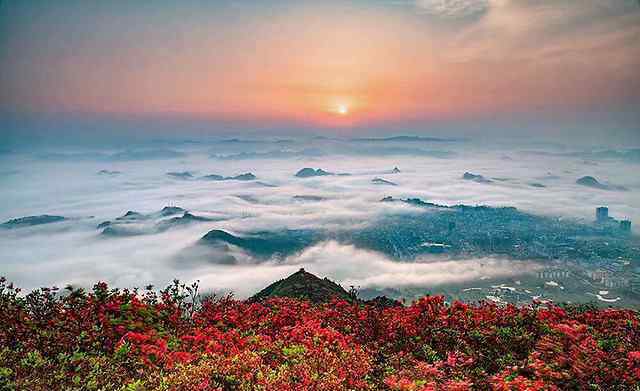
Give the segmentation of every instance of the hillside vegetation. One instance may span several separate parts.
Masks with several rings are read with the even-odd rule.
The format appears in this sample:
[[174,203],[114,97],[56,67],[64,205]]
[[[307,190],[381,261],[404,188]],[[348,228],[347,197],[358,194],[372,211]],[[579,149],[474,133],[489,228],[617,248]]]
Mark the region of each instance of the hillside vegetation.
[[112,289],[98,282],[91,291],[43,289],[24,295],[0,278],[0,390],[388,390],[637,390],[640,379],[640,317],[636,311],[534,304],[520,308],[511,305],[447,303],[440,296],[427,296],[407,306],[389,306],[336,299],[323,303],[284,297],[266,298],[260,301],[240,301],[228,296],[199,299],[196,285],[187,286],[177,282],[160,292]]

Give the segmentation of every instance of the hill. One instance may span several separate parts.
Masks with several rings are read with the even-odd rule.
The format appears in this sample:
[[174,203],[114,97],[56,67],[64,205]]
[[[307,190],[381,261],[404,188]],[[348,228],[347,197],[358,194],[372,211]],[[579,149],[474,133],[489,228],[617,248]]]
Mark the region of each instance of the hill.
[[261,301],[272,298],[280,297],[284,297],[300,299],[306,299],[314,303],[318,303],[329,302],[332,298],[342,299],[350,302],[354,302],[354,297],[338,284],[326,278],[322,279],[302,269],[284,279],[274,282],[252,297],[250,301]]
[[36,216],[29,216],[12,219],[1,224],[0,223],[0,228],[5,228],[9,229],[16,228],[20,228],[38,225],[47,224],[58,222],[65,220],[65,217],[52,215],[40,215]]
[[324,170],[319,168],[318,169],[308,168],[310,167],[306,167],[301,169],[295,174],[296,177],[303,178],[322,176],[334,175],[333,173],[325,171]]

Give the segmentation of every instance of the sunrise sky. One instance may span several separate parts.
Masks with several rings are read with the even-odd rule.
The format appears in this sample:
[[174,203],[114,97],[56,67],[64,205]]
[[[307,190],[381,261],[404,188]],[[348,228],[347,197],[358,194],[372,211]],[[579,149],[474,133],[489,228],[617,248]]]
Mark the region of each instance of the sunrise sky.
[[434,133],[473,128],[477,134],[489,127],[504,132],[561,132],[563,128],[581,132],[613,132],[638,138],[640,131],[640,6],[636,0],[394,0],[309,1],[265,0],[173,1],[50,1],[7,0],[0,2],[0,113],[10,119],[65,118],[113,118],[203,122],[214,131],[225,128],[325,129],[330,133],[365,133],[374,129],[409,129],[414,133]]

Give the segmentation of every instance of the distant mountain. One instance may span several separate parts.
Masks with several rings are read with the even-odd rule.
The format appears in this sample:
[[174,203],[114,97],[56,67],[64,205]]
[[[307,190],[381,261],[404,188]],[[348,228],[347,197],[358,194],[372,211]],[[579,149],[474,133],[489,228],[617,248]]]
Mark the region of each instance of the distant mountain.
[[206,180],[217,181],[221,181],[225,179],[225,177],[221,175],[215,174],[211,174],[202,177],[199,179]]
[[398,167],[394,167],[393,171],[392,169],[391,172],[393,174],[399,173],[401,172],[399,168]]
[[[549,260],[570,257],[588,259],[619,257],[626,259],[640,259],[640,250],[633,238],[620,229],[606,224],[586,224],[572,220],[533,215],[510,207],[455,205],[448,206],[413,198],[402,199],[386,197],[381,200],[383,204],[396,204],[408,206],[404,210],[393,208],[373,219],[365,226],[341,226],[326,230],[310,228],[300,229],[279,229],[244,232],[237,234],[215,229],[200,239],[199,245],[231,254],[236,254],[239,248],[256,262],[273,261],[278,262],[321,242],[330,241],[380,253],[394,260],[413,261],[424,255],[443,254],[453,257],[473,255],[478,257],[499,255],[507,258],[527,260],[534,259]],[[590,245],[585,246],[584,241],[588,236]],[[541,245],[539,240],[542,236],[546,241]],[[219,262],[210,257],[210,262]],[[215,251],[216,256],[221,252]]]
[[448,208],[447,206],[435,204],[436,203],[426,202],[418,198],[397,199],[391,196],[387,196],[380,200],[382,202],[400,202],[408,204],[414,206],[424,207],[439,208]]
[[169,149],[150,149],[148,150],[129,150],[113,154],[109,158],[109,160],[120,161],[154,160],[173,159],[181,158],[187,155],[183,152],[176,151]]
[[583,163],[588,164],[593,164],[595,163],[588,160],[618,160],[629,163],[640,163],[640,148],[632,148],[634,149],[610,150],[589,151],[567,152],[552,152],[535,150],[529,151],[523,151],[524,153],[545,156],[555,156],[570,157],[586,159]]
[[52,152],[48,153],[41,153],[37,155],[39,159],[61,161],[104,161],[108,162],[117,161],[134,161],[153,160],[176,159],[186,156],[186,153],[167,149],[147,149],[143,150],[127,150],[111,154],[99,152],[75,153]]
[[357,142],[454,142],[460,140],[445,138],[428,137],[416,136],[410,136],[402,135],[398,136],[375,138],[357,138],[350,140]]
[[193,179],[194,175],[190,172],[186,171],[182,172],[167,172],[166,175],[177,179]]
[[264,231],[248,233],[241,236],[234,235],[222,230],[215,229],[210,231],[200,239],[200,244],[209,245],[231,244],[240,248],[254,256],[262,258],[268,258],[276,256],[287,256],[299,252],[308,247],[318,242],[322,237],[318,232],[311,230],[292,230]]
[[254,182],[255,185],[258,185],[263,187],[274,188],[279,186],[274,184],[268,183],[267,183],[260,181]]
[[147,214],[131,211],[126,212],[123,216],[118,217],[110,221],[105,221],[97,225],[97,230],[102,230],[101,234],[107,236],[122,237],[160,233],[172,228],[196,222],[218,221],[221,219],[193,215],[181,207],[173,206],[167,206],[158,212]]
[[174,206],[165,206],[159,213],[163,216],[169,216],[178,214],[187,212],[186,211],[186,210],[180,207]]
[[595,178],[591,176],[585,176],[580,178],[575,182],[578,184],[584,186],[596,188],[601,189],[607,189],[607,186],[606,186],[602,184]]
[[64,221],[65,217],[61,216],[49,215],[39,215],[35,216],[29,216],[18,218],[12,219],[0,225],[0,227],[10,229],[27,227]]
[[595,178],[591,176],[583,176],[576,181],[576,185],[577,184],[588,187],[604,190],[608,190],[623,191],[627,190],[624,186],[620,186],[605,184],[600,182]]
[[256,178],[256,176],[254,174],[250,173],[245,173],[243,174],[237,175],[233,177],[228,177],[225,179],[230,180],[235,180],[246,181],[255,180]]
[[243,152],[228,154],[220,154],[214,153],[210,155],[211,158],[223,160],[237,160],[260,159],[283,159],[299,157],[316,157],[323,156],[327,153],[319,149],[309,148],[310,149],[296,150],[275,150],[263,152]]
[[326,200],[326,198],[321,196],[311,195],[297,195],[293,196],[293,199],[297,201],[303,201],[316,202]]
[[377,177],[375,178],[373,178],[371,182],[374,184],[381,185],[386,185],[397,186],[397,184],[393,182]]
[[99,175],[113,176],[118,175],[122,173],[119,171],[115,171],[103,169],[98,172],[98,176]]
[[463,175],[462,179],[467,180],[473,181],[479,183],[490,183],[493,182],[489,179],[488,179],[481,175],[474,174],[469,172],[465,172]]
[[451,158],[457,154],[455,152],[444,150],[437,150],[412,147],[408,147],[396,144],[390,144],[388,145],[381,143],[374,145],[372,145],[367,148],[361,148],[357,150],[353,150],[351,153],[356,155],[371,156],[410,156],[431,157],[441,159]]
[[257,179],[257,178],[254,174],[250,173],[243,173],[245,174],[241,174],[234,176],[225,177],[221,175],[216,174],[212,174],[201,177],[199,179],[205,180],[216,181],[239,180],[237,181],[249,181]]
[[328,172],[321,169],[320,168],[316,169],[306,167],[298,171],[295,175],[296,177],[303,178],[322,176],[335,175],[334,173]]
[[351,302],[355,301],[354,297],[338,284],[326,278],[322,279],[302,269],[284,279],[275,282],[265,288],[249,299],[252,301],[260,301],[277,297],[284,297],[302,299],[306,299],[314,303],[325,303],[334,298],[341,299]]

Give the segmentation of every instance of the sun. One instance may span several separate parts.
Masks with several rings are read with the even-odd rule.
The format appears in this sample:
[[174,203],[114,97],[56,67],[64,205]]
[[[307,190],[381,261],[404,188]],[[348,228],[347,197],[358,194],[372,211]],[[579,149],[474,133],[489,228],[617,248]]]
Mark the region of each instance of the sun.
[[349,113],[349,109],[347,105],[343,104],[339,104],[337,110],[338,114],[342,115],[346,115]]

